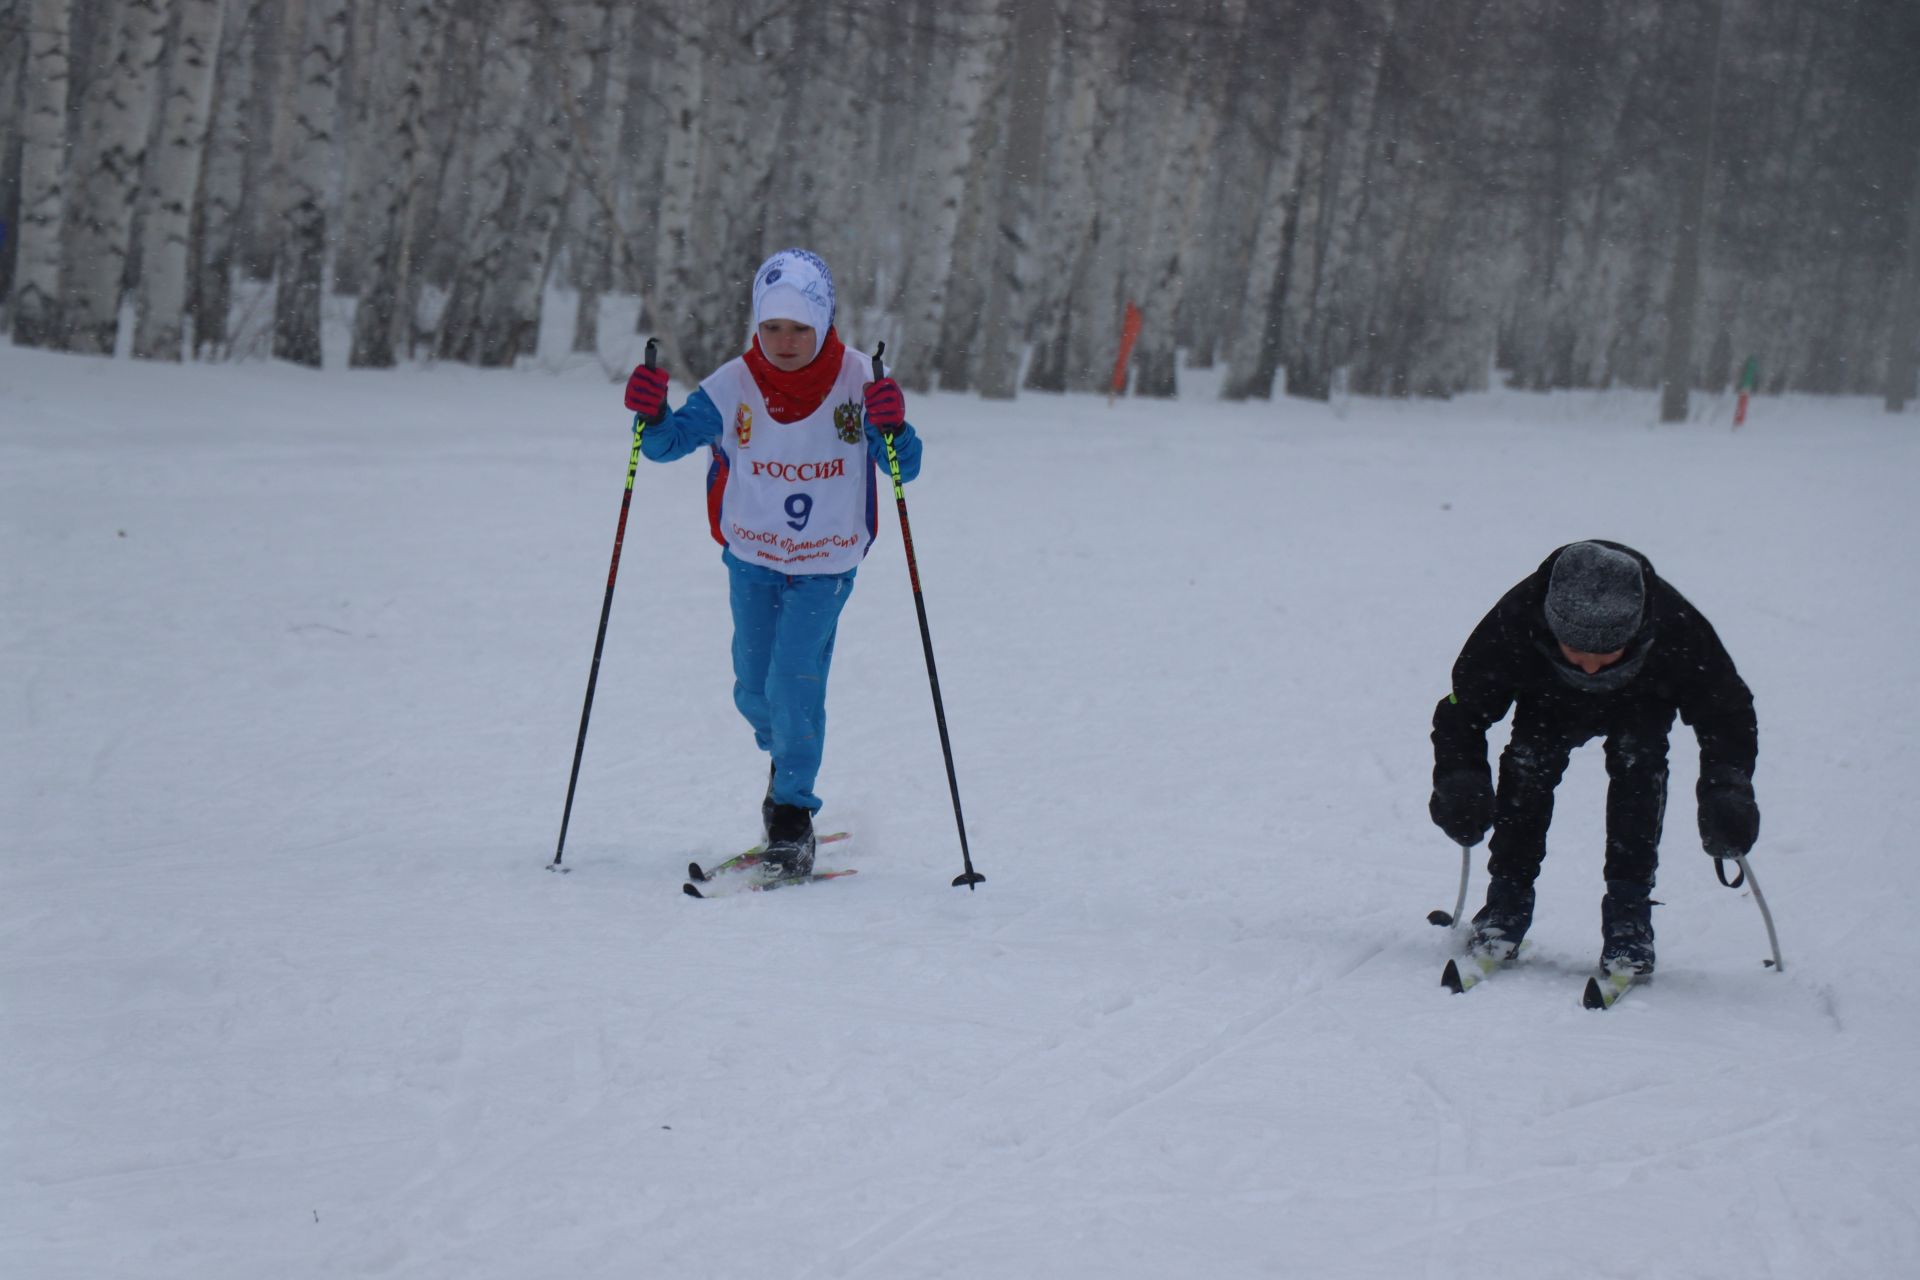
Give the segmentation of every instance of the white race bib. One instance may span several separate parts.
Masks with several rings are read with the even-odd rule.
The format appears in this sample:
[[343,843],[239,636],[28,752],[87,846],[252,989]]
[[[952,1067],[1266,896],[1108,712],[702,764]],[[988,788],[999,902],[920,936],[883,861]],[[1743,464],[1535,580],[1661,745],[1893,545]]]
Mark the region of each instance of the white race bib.
[[877,525],[877,475],[867,451],[863,411],[863,386],[870,376],[871,360],[848,347],[831,391],[813,414],[789,424],[774,421],[743,357],[729,361],[700,384],[720,413],[723,427],[719,448],[724,473],[713,478],[719,501],[710,505],[715,533],[741,561],[793,574],[839,573],[857,567],[872,543]]

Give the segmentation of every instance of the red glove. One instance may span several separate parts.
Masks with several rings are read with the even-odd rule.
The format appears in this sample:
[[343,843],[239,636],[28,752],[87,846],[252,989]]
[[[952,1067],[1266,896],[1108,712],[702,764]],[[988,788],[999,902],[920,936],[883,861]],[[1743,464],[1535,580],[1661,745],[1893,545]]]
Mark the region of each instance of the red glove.
[[864,405],[867,422],[885,435],[890,436],[899,431],[905,424],[904,394],[898,384],[889,376],[866,384],[863,390]]
[[666,417],[666,398],[669,379],[667,370],[642,364],[635,368],[628,381],[625,396],[625,408],[639,415],[650,425],[658,423]]

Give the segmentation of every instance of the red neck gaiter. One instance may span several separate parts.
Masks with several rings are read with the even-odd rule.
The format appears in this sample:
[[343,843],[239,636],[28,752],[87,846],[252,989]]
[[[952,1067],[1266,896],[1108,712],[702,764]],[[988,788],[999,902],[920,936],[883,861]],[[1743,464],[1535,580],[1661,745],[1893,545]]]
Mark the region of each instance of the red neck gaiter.
[[775,422],[789,423],[801,420],[814,412],[829,394],[841,369],[845,349],[834,328],[829,327],[820,349],[810,364],[791,372],[782,371],[772,364],[762,352],[756,333],[744,358]]

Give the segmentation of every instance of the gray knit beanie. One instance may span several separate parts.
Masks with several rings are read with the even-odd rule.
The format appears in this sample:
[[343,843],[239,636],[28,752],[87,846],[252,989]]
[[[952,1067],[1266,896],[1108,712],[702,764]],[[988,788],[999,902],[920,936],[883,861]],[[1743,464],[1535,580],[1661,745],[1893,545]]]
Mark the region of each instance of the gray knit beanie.
[[1556,560],[1550,575],[1544,609],[1549,628],[1559,642],[1578,652],[1607,653],[1626,648],[1641,628],[1644,613],[1645,585],[1640,563],[1635,556],[1589,541],[1567,545]]

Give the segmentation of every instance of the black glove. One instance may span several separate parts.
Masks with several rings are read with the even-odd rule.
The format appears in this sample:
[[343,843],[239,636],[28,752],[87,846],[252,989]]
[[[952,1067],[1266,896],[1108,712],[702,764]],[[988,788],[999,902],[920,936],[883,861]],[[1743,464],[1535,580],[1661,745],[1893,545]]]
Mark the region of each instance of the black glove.
[[1704,771],[1697,785],[1698,821],[1701,838],[1706,852],[1717,859],[1747,855],[1757,839],[1760,817],[1750,779],[1746,773],[1735,768],[1722,766]]
[[1476,845],[1483,839],[1494,818],[1495,796],[1489,777],[1484,771],[1459,770],[1436,777],[1428,811],[1433,821],[1454,843],[1465,846]]

